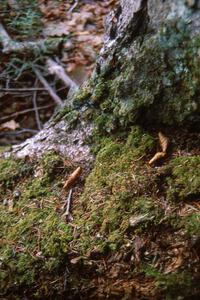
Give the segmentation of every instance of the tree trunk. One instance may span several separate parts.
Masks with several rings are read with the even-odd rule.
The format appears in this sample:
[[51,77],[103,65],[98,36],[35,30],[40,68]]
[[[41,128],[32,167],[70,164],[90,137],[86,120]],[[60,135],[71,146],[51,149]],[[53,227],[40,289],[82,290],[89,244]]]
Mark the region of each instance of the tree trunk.
[[[91,79],[73,98],[66,101],[66,105],[46,127],[42,132],[18,146],[13,147],[13,152],[19,157],[30,155],[38,155],[49,149],[53,149],[78,161],[91,160],[89,148],[84,141],[92,134],[92,128],[100,127],[100,131],[109,132],[117,131],[121,126],[125,130],[134,124],[142,124],[146,126],[199,126],[200,97],[199,93],[200,79],[200,66],[198,37],[200,25],[200,14],[198,1],[179,1],[133,0],[129,1],[123,0],[115,11],[110,13],[105,22],[105,39],[103,48],[97,61],[96,68]],[[73,122],[73,126],[68,124]]]

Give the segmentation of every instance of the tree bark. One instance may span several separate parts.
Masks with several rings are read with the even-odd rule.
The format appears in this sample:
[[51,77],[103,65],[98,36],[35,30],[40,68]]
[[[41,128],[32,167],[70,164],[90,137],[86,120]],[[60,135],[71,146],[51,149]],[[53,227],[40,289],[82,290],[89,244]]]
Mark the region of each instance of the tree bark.
[[[89,82],[78,91],[72,98],[67,100],[65,105],[39,134],[18,146],[14,146],[11,153],[19,157],[30,155],[39,155],[48,149],[54,149],[62,154],[78,161],[90,161],[94,158],[90,153],[90,148],[84,141],[92,135],[93,127],[108,133],[116,131],[122,126],[125,130],[133,124],[143,124],[150,126],[193,126],[199,123],[200,101],[200,67],[198,34],[200,30],[200,13],[198,0],[191,8],[187,1],[135,0],[121,0],[119,5],[114,11],[110,13],[105,22],[105,33],[104,44],[96,64],[96,68]],[[103,121],[98,125],[96,121],[101,116]],[[106,109],[101,108],[106,105]]]

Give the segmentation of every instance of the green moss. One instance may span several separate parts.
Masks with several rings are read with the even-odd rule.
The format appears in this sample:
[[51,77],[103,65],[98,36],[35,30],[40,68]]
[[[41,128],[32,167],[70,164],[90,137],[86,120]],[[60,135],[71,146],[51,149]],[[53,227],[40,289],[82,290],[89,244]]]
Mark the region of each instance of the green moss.
[[[125,142],[114,140],[108,138],[102,140],[102,147],[97,156],[95,166],[93,170],[87,179],[84,192],[82,196],[82,204],[85,212],[80,211],[80,215],[77,216],[77,220],[80,220],[80,225],[83,231],[81,234],[82,251],[86,253],[89,248],[102,245],[102,249],[117,249],[123,242],[123,235],[129,227],[129,218],[134,215],[139,215],[148,212],[149,216],[143,225],[148,224],[153,214],[155,219],[157,215],[161,216],[158,208],[151,196],[152,189],[156,188],[156,175],[153,169],[149,169],[147,165],[142,160],[154,147],[154,139],[148,134],[137,127],[134,127]],[[85,218],[88,212],[89,216]],[[98,232],[100,237],[96,236]],[[79,247],[81,248],[80,242]]]
[[182,296],[186,297],[187,296],[191,296],[191,286],[195,286],[195,282],[193,282],[193,277],[191,273],[186,271],[178,271],[172,272],[168,274],[164,274],[154,267],[147,264],[143,266],[143,270],[146,276],[151,278],[155,278],[155,284],[160,288],[161,292],[165,295],[163,299],[177,299],[177,290],[179,291],[178,295],[181,297]]
[[91,91],[89,86],[86,86],[84,87],[76,93],[75,97],[73,99],[73,104],[76,106],[80,106],[86,103],[88,102],[86,101],[90,98],[91,94]]
[[200,237],[200,213],[198,212],[196,212],[189,215],[185,216],[181,218],[179,226],[185,229],[188,235],[192,237]]
[[106,97],[106,93],[108,88],[108,83],[100,82],[95,86],[95,87],[92,93],[91,100],[94,102],[99,102],[97,101],[101,100],[102,97]]
[[195,156],[187,157],[179,157],[172,160],[167,168],[166,168],[171,176],[167,180],[168,187],[167,190],[167,195],[170,200],[183,200],[194,199],[200,195],[200,156]]
[[62,173],[63,169],[63,159],[57,154],[51,151],[49,152],[47,152],[42,158],[40,162],[41,167],[43,170],[44,175],[43,176],[51,180],[55,179],[56,174],[58,173]]
[[[1,272],[2,285],[4,293],[14,290],[20,294],[19,289],[23,287],[23,291],[30,289],[34,291],[41,278],[47,276],[49,279],[50,274],[60,272],[66,259],[68,248],[68,243],[72,240],[73,228],[62,219],[61,212],[56,210],[57,205],[61,202],[58,198],[58,191],[54,181],[59,179],[70,170],[63,167],[63,161],[56,153],[48,153],[38,162],[34,162],[34,165],[36,177],[33,176],[33,172],[26,172],[30,170],[30,165],[28,169],[25,161],[5,160],[1,160],[0,174],[1,182],[6,188],[8,185],[10,190],[4,189],[4,193],[1,197],[3,201],[0,204],[1,245],[0,250],[2,273]],[[6,199],[9,199],[13,204],[13,208],[10,209]],[[18,198],[14,197],[13,191],[19,190]],[[42,296],[42,285],[40,290],[38,290],[38,295]]]
[[19,160],[15,160],[11,158],[12,159],[0,159],[0,180],[1,188],[11,187],[16,181],[20,180],[20,178],[29,173],[32,172],[32,166],[24,161]]

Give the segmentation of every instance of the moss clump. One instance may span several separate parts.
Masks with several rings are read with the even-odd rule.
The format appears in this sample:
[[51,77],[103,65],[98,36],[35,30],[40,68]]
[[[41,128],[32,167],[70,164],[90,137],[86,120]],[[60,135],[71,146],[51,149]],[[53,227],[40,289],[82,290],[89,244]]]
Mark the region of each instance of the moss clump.
[[15,160],[11,158],[12,159],[5,159],[7,160],[1,159],[0,160],[0,182],[1,184],[0,189],[2,189],[12,187],[15,182],[21,180],[19,179],[25,175],[27,175],[32,172],[32,166],[24,161],[19,160]]
[[63,159],[57,153],[51,152],[47,152],[42,158],[40,162],[41,167],[43,171],[44,176],[43,177],[47,178],[50,180],[54,180],[57,173],[62,173],[63,169],[64,171],[63,163]]
[[172,175],[167,180],[168,187],[167,185],[167,195],[170,200],[186,200],[198,198],[200,194],[200,157],[198,156],[186,157],[182,156],[184,157],[179,157],[172,160],[167,168],[167,172]]
[[[0,220],[1,232],[0,237],[2,241],[0,251],[2,273],[1,271],[1,292],[3,295],[12,294],[13,291],[20,295],[20,288],[24,293],[33,295],[38,289],[38,298],[45,295],[48,296],[52,291],[60,288],[59,284],[49,289],[47,287],[49,278],[53,276],[54,280],[60,276],[64,271],[68,249],[68,244],[71,240],[73,231],[72,227],[65,222],[61,216],[62,211],[59,210],[60,200],[58,196],[60,189],[58,186],[59,181],[69,173],[70,168],[64,166],[63,161],[56,153],[48,153],[38,162],[32,162],[32,169],[34,164],[34,172],[26,172],[31,170],[24,161],[6,160],[1,160],[0,173],[0,184],[4,189],[4,193],[1,197],[3,201],[0,204]],[[40,289],[36,288],[40,280],[44,284],[40,285]],[[19,191],[17,199],[14,194],[15,190]],[[13,203],[11,208],[9,203]]]
[[189,272],[185,271],[178,271],[168,274],[164,274],[154,267],[150,266],[152,265],[145,265],[143,266],[143,270],[146,276],[152,278],[154,278],[156,282],[156,286],[158,286],[162,291],[162,297],[164,297],[164,299],[170,299],[168,300],[177,299],[177,290],[179,290],[179,297],[193,296],[191,295],[191,287],[193,287],[194,289],[192,292],[192,294],[194,293],[195,295],[195,289],[196,283],[193,278],[193,274]]
[[200,238],[200,212],[195,212],[193,213],[183,217],[182,218],[180,222],[180,227],[183,227],[186,231],[189,236],[193,237]]
[[[148,134],[144,132],[138,127],[134,127],[128,137],[126,142],[109,139],[102,141],[103,147],[98,153],[94,169],[87,179],[84,192],[82,196],[82,204],[85,212],[80,211],[80,216],[76,216],[80,220],[83,231],[80,238],[79,246],[83,252],[86,252],[94,247],[98,247],[99,252],[103,252],[109,249],[117,249],[123,242],[123,236],[129,226],[129,218],[133,215],[137,216],[148,212],[148,220],[143,222],[149,222],[153,214],[155,218],[160,213],[158,208],[154,201],[151,197],[151,193],[156,179],[156,174],[145,165],[142,160],[154,147],[154,139]],[[87,217],[87,211],[90,216]]]

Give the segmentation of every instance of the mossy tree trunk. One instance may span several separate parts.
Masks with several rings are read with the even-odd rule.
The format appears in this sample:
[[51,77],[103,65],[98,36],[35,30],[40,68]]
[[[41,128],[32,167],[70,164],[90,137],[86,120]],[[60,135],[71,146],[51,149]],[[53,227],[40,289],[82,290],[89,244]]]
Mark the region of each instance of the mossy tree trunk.
[[[3,247],[0,251],[2,262],[3,296],[15,293],[35,299],[52,298],[61,299],[65,296],[70,299],[198,299],[200,292],[199,282],[200,216],[199,206],[200,184],[199,119],[200,103],[200,1],[168,0],[121,0],[118,8],[108,16],[106,21],[105,42],[98,59],[94,73],[88,82],[66,102],[66,106],[62,108],[38,135],[13,148],[6,156],[14,154],[19,157],[38,156],[53,149],[39,160],[0,160],[0,188],[2,201],[0,212],[2,216]],[[63,196],[62,183],[80,163],[84,168],[94,162],[93,168],[87,178],[77,183],[73,196],[72,214],[74,219],[68,223],[60,217],[63,213],[61,205],[65,200]],[[171,140],[170,148],[162,163],[155,168],[147,163],[156,152],[155,139],[159,130]],[[71,159],[64,160],[58,154]]]
[[199,52],[200,40],[199,34],[200,28],[200,5],[198,1],[185,1],[133,0],[129,1],[123,0],[115,11],[110,13],[105,22],[105,37],[104,46],[97,61],[96,68],[89,82],[71,99],[67,99],[65,108],[58,112],[52,121],[35,137],[18,146],[13,148],[13,152],[19,157],[38,154],[50,149],[54,149],[78,161],[92,160],[89,147],[84,143],[92,133],[94,128],[102,132],[115,132],[123,128],[124,130],[137,123],[149,126],[185,126],[190,127],[195,125],[199,127],[200,97],[200,56]]

